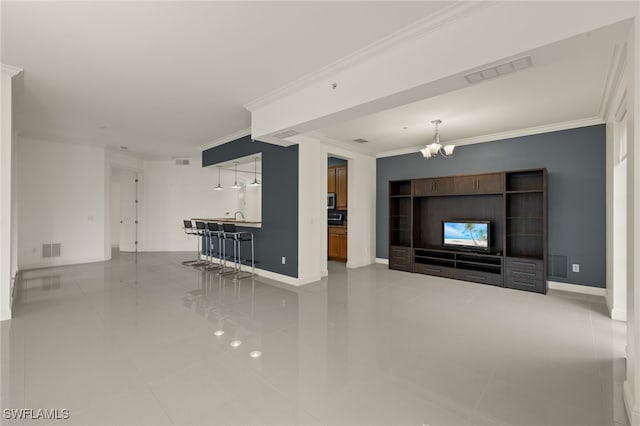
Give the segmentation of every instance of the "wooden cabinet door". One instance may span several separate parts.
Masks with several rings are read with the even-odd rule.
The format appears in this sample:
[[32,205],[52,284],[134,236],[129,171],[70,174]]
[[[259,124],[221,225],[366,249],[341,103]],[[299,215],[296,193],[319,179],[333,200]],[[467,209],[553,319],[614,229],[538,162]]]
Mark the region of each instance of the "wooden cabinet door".
[[336,210],[347,210],[347,166],[340,166],[335,169],[336,177],[335,179],[336,183]]
[[328,177],[327,186],[328,188],[327,192],[330,193],[335,193],[336,191],[336,168],[331,166],[328,170]]
[[501,173],[495,173],[491,174],[461,176],[455,177],[455,194],[473,194],[496,193],[503,192],[504,186],[504,175]]
[[347,260],[347,235],[341,235],[339,245],[340,243],[339,249],[340,253],[339,257],[342,259]]
[[454,193],[454,178],[448,177],[443,178],[435,178],[419,179],[414,181],[414,195],[417,196],[446,195]]
[[340,258],[340,240],[341,236],[330,232],[328,235],[328,258]]

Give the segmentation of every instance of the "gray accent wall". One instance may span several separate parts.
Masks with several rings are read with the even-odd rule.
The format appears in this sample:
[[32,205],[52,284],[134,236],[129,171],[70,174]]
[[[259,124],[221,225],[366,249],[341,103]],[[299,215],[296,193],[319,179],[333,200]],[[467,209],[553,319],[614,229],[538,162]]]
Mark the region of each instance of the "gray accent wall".
[[[262,228],[244,228],[254,233],[256,268],[298,278],[298,146],[282,147],[257,141],[252,141],[250,135],[204,151],[202,155],[203,167],[262,152]],[[286,264],[281,263],[282,257],[286,257]]]
[[[377,159],[376,184],[377,189],[376,206],[376,257],[388,259],[388,180],[394,180],[536,168],[548,168],[548,255],[567,256],[566,278],[558,276],[548,276],[550,280],[603,288],[606,284],[606,241],[605,158],[606,130],[604,124],[484,143],[457,147],[452,159],[438,158],[426,161],[419,152]],[[580,264],[580,273],[573,273],[570,266],[575,263]]]

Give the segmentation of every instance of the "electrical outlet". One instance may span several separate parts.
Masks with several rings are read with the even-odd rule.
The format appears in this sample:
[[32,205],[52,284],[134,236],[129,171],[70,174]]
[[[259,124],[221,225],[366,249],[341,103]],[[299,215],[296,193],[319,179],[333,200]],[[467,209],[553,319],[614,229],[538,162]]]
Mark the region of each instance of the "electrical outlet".
[[286,257],[283,256],[281,261],[283,265],[286,264]]
[[572,272],[576,273],[580,272],[580,265],[578,264],[572,264]]

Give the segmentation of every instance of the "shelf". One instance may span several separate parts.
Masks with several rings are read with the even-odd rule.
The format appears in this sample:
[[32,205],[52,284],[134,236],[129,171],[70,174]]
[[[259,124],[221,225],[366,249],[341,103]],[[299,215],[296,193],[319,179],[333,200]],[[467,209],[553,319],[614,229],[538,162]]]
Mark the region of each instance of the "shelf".
[[407,215],[391,215],[392,218],[408,218],[411,216]]
[[535,193],[543,193],[543,190],[537,189],[535,190],[523,190],[507,191],[504,193],[509,194],[516,194]]
[[541,237],[544,235],[540,234],[530,234],[520,233],[517,233],[513,234],[508,234],[507,237]]
[[494,264],[482,262],[467,261],[457,260],[456,262],[456,266],[460,265],[461,266],[467,265],[470,266],[480,266],[493,269],[500,271],[502,266],[501,264]]
[[411,198],[411,195],[390,195],[389,198]]
[[540,217],[535,217],[517,216],[510,216],[512,217],[507,217],[508,220],[541,220],[544,218]]

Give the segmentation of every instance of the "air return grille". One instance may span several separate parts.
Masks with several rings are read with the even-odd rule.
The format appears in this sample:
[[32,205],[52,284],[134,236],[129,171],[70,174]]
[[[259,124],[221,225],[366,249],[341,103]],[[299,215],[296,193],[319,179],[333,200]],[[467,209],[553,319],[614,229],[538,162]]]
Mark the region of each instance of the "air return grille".
[[526,56],[515,60],[490,67],[467,74],[464,78],[471,84],[473,84],[488,80],[524,69],[528,68],[532,66],[532,61],[530,56]]
[[548,265],[549,269],[549,275],[554,277],[563,278],[567,278],[567,256],[559,255],[549,255]]
[[176,159],[175,161],[175,165],[179,165],[181,166],[188,165],[190,164],[190,160],[188,159]]
[[49,244],[43,244],[42,247],[42,258],[59,257],[61,254],[61,244],[59,243],[51,243]]

